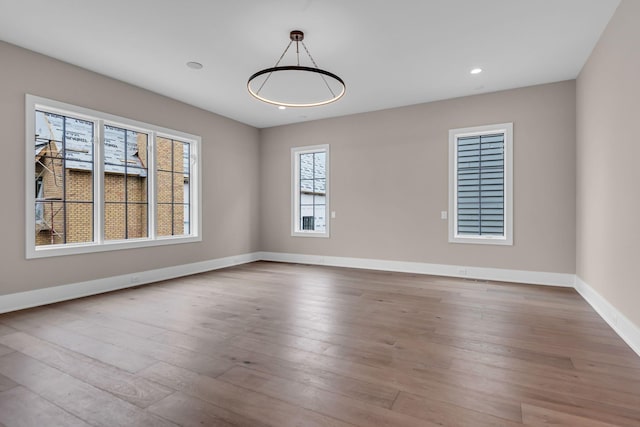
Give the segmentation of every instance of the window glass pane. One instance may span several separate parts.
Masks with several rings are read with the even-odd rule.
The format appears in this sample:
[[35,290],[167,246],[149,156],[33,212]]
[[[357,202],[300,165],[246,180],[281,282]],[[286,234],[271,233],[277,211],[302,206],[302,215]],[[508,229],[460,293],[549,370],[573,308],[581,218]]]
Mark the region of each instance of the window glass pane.
[[156,175],[156,189],[157,199],[158,203],[172,203],[172,180],[173,174],[170,172],[158,171]]
[[324,194],[326,189],[326,183],[325,179],[315,179],[314,182],[314,193],[317,194]]
[[183,224],[184,234],[188,236],[191,232],[190,225],[190,208],[188,204],[184,204],[186,205],[183,205]]
[[326,162],[326,152],[319,152],[314,154],[314,178],[326,178],[326,172],[325,168]]
[[172,171],[172,140],[160,137],[156,137],[156,158],[157,170],[168,171]]
[[190,234],[191,192],[191,147],[189,143],[165,138],[156,138],[156,157],[158,164],[156,179],[157,187],[156,191],[158,204],[157,216],[157,232],[159,236],[165,236],[174,235],[178,236]]
[[126,232],[125,228],[126,220],[126,208],[124,203],[105,203],[105,228],[104,232],[106,240],[121,240],[126,238]]
[[157,209],[157,232],[158,236],[169,236],[173,235],[173,204],[158,204]]
[[316,205],[314,210],[315,230],[316,231],[325,231],[325,225],[326,227],[325,218],[325,206],[323,205]]
[[180,204],[184,203],[185,199],[184,192],[184,188],[185,178],[183,172],[177,173],[172,173],[173,185],[173,203],[177,203]]
[[146,203],[127,203],[127,238],[143,238],[148,237],[148,228],[147,217],[148,207]]
[[127,175],[127,201],[130,202],[146,203],[148,195],[148,187],[147,189],[148,182],[147,177],[135,176],[131,176]]
[[314,177],[314,153],[309,153],[307,154],[300,154],[300,180],[313,179]]
[[302,192],[300,196],[300,201],[301,205],[313,205],[314,201],[314,197],[313,194],[305,192]]
[[93,187],[94,155],[93,151],[94,131],[93,122],[73,117],[41,111],[35,111],[35,132],[34,151],[36,192],[35,197],[35,246],[44,245],[89,242],[93,241],[93,203],[94,191]]
[[303,179],[301,180],[300,181],[300,188],[301,192],[304,192],[313,193],[314,187],[314,181],[311,179]]
[[[104,125],[104,189],[105,207],[105,240],[148,237],[147,219],[148,211],[148,188],[146,159],[147,161],[148,134],[110,125]],[[112,201],[118,203],[117,207],[109,205]],[[120,220],[120,224],[115,223]]]

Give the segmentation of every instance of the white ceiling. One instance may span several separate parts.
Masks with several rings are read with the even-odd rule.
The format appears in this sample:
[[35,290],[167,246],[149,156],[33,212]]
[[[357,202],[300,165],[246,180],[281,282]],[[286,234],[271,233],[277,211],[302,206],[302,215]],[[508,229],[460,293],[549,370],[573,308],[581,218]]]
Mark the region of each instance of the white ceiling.
[[[0,0],[0,39],[173,98],[260,128],[369,111],[576,78],[620,0],[215,0],[110,0],[106,1],[68,0]],[[306,44],[319,67],[335,73],[345,80],[348,89],[342,100],[327,106],[281,110],[253,99],[245,88],[249,76],[260,69],[273,66],[289,41],[289,30],[304,30]],[[192,70],[185,65],[189,60],[204,64],[203,70]],[[475,66],[485,71],[477,76],[468,73]]]

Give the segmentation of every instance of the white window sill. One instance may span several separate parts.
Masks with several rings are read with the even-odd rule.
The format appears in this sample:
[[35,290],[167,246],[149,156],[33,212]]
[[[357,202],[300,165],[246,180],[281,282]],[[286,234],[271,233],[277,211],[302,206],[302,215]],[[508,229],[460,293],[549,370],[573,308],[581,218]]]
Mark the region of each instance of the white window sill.
[[57,245],[33,247],[29,248],[25,258],[30,259],[70,255],[119,250],[148,247],[200,242],[203,239],[199,236],[182,236],[180,237],[168,236],[166,237],[159,237],[154,240],[144,239],[134,239],[125,241],[121,240],[108,241],[103,243],[84,243]]

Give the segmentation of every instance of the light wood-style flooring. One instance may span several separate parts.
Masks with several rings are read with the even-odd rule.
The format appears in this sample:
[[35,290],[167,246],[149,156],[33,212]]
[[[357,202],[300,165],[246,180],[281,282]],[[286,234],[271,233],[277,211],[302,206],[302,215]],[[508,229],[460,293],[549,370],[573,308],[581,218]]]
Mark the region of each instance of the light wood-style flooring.
[[583,427],[640,426],[640,359],[572,289],[568,289],[382,272],[262,262],[240,266],[0,316],[0,424],[7,426],[347,426],[578,426]]

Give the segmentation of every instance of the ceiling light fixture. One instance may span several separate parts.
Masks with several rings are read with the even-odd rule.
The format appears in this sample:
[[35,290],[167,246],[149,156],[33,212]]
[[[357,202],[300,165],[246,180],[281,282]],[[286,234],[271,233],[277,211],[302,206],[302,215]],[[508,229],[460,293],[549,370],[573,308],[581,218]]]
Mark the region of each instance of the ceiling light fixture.
[[[337,101],[344,95],[346,88],[344,81],[335,74],[319,68],[303,41],[304,33],[298,29],[290,32],[290,41],[274,67],[264,69],[255,73],[248,79],[247,88],[250,94],[259,100],[270,104],[287,107],[312,107],[324,105]],[[296,49],[296,65],[279,66],[294,41]],[[300,65],[300,43],[313,66],[306,66]]]
[[478,74],[482,73],[483,70],[480,68],[475,68],[470,71],[471,74]]

